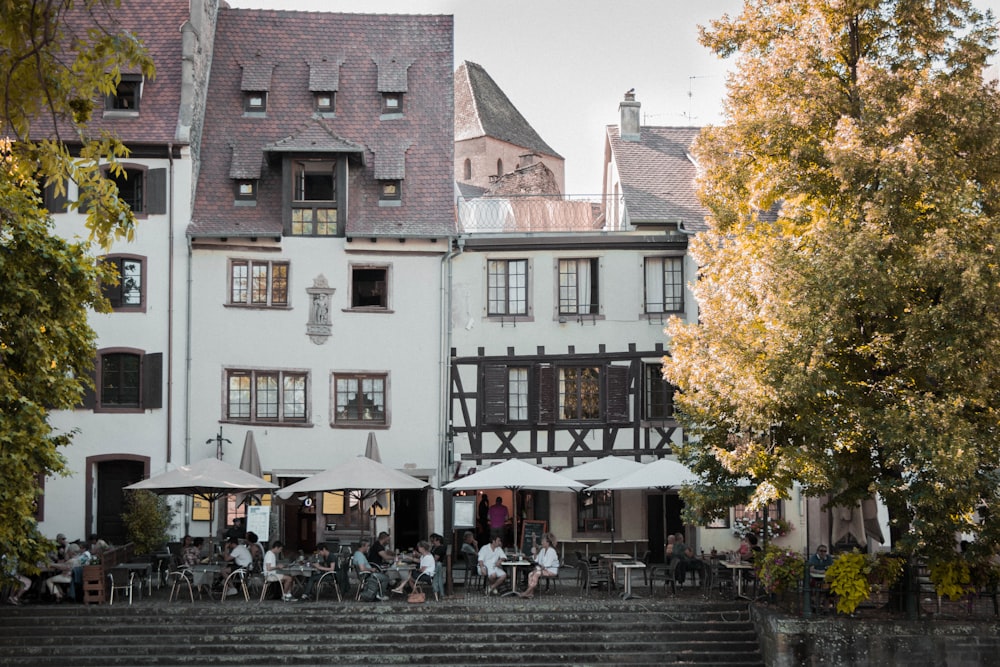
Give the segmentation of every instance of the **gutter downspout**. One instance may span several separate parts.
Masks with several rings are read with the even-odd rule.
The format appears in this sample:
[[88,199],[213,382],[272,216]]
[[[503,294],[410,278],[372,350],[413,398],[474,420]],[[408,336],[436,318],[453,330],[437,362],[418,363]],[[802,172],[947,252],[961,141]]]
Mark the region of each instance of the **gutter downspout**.
[[[187,270],[186,293],[185,352],[184,378],[185,390],[184,395],[185,399],[184,422],[184,461],[185,465],[191,462],[191,397],[192,335],[192,304],[191,297],[193,289],[192,270],[192,244],[190,236],[187,236]],[[185,495],[185,504],[184,535],[189,534],[192,498]]]
[[[439,364],[439,384],[441,395],[438,423],[439,438],[438,487],[450,480],[449,459],[450,450],[454,445],[449,439],[450,427],[448,421],[450,401],[450,378],[451,370],[450,355],[452,336],[452,291],[451,287],[453,275],[452,259],[464,251],[464,239],[448,236],[448,250],[441,260],[440,274],[440,296],[439,301],[441,305],[440,330],[440,338],[441,344]],[[435,530],[443,535],[443,522],[444,514],[443,510],[436,513]],[[458,246],[453,250],[453,241]],[[436,493],[444,494],[443,490]]]
[[168,330],[167,353],[167,394],[166,417],[166,462],[168,467],[172,460],[172,449],[173,389],[173,351],[174,301],[174,205],[174,171],[173,142],[168,144],[168,278]]

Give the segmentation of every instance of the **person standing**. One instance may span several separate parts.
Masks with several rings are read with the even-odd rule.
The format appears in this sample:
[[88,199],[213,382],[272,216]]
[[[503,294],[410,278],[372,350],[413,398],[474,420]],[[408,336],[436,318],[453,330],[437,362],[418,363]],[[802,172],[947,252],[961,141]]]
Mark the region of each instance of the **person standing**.
[[478,533],[477,542],[484,544],[489,541],[490,534],[489,525],[489,513],[490,507],[487,493],[483,492],[480,497],[480,501],[478,505],[478,519],[477,523],[478,529]]
[[494,505],[489,508],[488,517],[491,538],[500,537],[502,538],[504,529],[509,516],[509,510],[503,503],[502,497],[497,496]]

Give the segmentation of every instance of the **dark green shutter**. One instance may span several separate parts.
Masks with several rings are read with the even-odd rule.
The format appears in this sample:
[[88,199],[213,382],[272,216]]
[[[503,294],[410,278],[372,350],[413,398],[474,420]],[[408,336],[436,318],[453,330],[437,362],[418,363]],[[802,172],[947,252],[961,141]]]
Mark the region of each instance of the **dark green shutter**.
[[488,424],[507,424],[507,413],[508,370],[506,365],[484,365],[483,372],[483,412],[484,422]]
[[629,415],[629,367],[620,365],[608,365],[605,369],[605,385],[606,419],[607,423],[626,423],[631,421]]
[[145,409],[157,409],[162,407],[162,353],[152,353],[144,355],[142,371],[143,377],[143,392],[142,407]]
[[167,210],[167,170],[163,168],[158,169],[149,169],[146,175],[146,201],[147,213],[151,215],[159,215],[166,214]]

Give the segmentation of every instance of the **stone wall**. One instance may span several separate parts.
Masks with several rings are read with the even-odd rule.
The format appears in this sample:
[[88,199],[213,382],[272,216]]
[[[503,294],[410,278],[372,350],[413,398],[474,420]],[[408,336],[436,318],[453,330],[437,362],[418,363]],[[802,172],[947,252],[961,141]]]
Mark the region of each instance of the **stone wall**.
[[827,667],[910,667],[921,665],[956,667],[974,667],[999,664],[1000,658],[1000,621],[929,620],[911,621],[902,620],[840,617],[803,619],[789,616],[755,605],[750,610],[758,633],[765,664],[774,667],[822,666]]

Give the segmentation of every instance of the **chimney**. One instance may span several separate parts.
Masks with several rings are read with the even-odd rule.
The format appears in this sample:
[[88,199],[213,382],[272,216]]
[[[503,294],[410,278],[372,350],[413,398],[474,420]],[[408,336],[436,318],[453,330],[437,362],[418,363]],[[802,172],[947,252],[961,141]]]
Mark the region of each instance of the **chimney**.
[[639,111],[642,104],[635,100],[634,88],[626,92],[624,96],[624,100],[619,104],[620,118],[620,136],[622,140],[631,141],[640,141]]
[[533,152],[529,152],[521,155],[519,155],[519,164],[520,168],[524,168],[533,165],[537,161],[540,156]]

